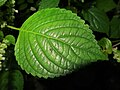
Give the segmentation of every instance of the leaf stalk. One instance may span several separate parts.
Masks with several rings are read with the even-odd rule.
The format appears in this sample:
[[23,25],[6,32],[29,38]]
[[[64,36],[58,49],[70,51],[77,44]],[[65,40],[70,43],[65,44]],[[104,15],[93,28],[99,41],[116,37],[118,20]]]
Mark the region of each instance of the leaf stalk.
[[7,25],[7,27],[12,29],[20,31],[22,29],[14,27],[9,25]]

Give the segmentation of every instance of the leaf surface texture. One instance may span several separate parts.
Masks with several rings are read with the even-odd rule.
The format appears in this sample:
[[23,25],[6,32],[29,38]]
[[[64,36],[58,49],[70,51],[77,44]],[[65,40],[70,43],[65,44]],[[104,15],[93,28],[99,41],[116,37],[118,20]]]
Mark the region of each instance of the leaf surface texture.
[[68,10],[56,8],[53,8],[49,9],[44,9],[37,12],[30,17],[25,21],[20,29],[21,29],[15,47],[15,55],[17,60],[19,64],[27,73],[31,73],[34,76],[42,77],[46,78],[51,77],[51,78],[65,75],[71,72],[76,69],[77,69],[81,66],[85,65],[93,61],[95,61],[99,59],[105,59],[105,57],[97,44],[96,40],[95,40],[91,30],[89,29],[88,25],[84,24],[84,21],[79,17],[75,14]]

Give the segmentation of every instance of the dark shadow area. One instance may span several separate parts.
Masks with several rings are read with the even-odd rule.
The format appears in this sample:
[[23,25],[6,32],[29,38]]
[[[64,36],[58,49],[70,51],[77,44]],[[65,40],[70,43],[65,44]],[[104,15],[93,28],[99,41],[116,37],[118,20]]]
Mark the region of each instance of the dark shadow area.
[[[28,80],[25,84],[25,89],[23,90],[85,90],[89,89],[94,90],[120,90],[120,64],[111,62],[109,61],[99,61],[97,62],[91,63],[91,64],[81,69],[79,69],[79,71],[74,72],[65,76],[62,76],[58,78],[48,79],[36,79],[36,81],[33,81],[33,79],[26,79]],[[33,87],[30,87],[31,86]]]

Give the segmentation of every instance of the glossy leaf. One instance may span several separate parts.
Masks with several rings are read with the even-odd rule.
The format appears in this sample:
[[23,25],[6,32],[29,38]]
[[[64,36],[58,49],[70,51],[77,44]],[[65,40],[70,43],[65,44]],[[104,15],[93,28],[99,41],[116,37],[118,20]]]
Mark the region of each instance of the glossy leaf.
[[111,25],[110,33],[110,37],[113,38],[120,38],[120,18],[116,16],[114,16],[111,21],[110,25]]
[[60,1],[61,0],[41,0],[39,8],[39,10],[49,8],[53,8],[58,7],[58,5]]
[[8,0],[0,0],[0,5],[1,7],[4,3],[5,5],[5,2]]
[[0,90],[23,90],[23,85],[24,81],[23,83],[23,77],[20,71],[16,70],[12,70],[14,71],[4,71],[0,73]]
[[88,21],[90,24],[90,28],[95,31],[102,32],[108,34],[109,30],[109,20],[106,14],[100,10],[96,8],[92,8],[86,11],[83,11],[83,15],[84,19]]
[[98,9],[99,7],[99,9],[104,11],[107,12],[115,8],[116,6],[115,2],[112,0],[96,0],[96,5]]
[[15,55],[18,62],[22,69],[24,69],[27,73],[31,73],[33,76],[44,77],[44,78],[51,77],[51,78],[60,76],[61,75],[66,75],[67,73],[71,73],[74,70],[79,68],[80,67],[100,59],[102,60],[106,59],[106,58],[100,50],[100,48],[97,44],[96,40],[95,40],[91,30],[89,29],[88,25],[84,24],[84,21],[79,17],[75,14],[70,11],[63,9],[56,8],[53,8],[49,9],[44,9],[37,12],[30,17],[25,21],[20,29],[20,31],[15,47]]

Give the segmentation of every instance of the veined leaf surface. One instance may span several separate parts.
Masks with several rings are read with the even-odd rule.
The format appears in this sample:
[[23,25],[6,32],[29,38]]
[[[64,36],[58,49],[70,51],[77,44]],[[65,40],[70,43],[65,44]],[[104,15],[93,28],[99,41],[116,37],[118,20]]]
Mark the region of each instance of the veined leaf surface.
[[86,20],[90,23],[90,28],[95,31],[105,33],[108,35],[109,33],[109,20],[105,12],[102,11],[94,7],[95,8],[90,8],[90,9],[86,11],[84,9],[83,14],[83,16],[85,19]]
[[97,44],[96,40],[95,40],[91,30],[89,29],[88,25],[84,24],[84,20],[81,19],[75,14],[70,11],[63,9],[56,8],[53,8],[49,9],[43,9],[37,12],[27,19],[24,23],[20,29],[20,32],[15,47],[15,55],[17,60],[19,64],[27,73],[31,73],[33,76],[44,77],[44,78],[51,77],[51,78],[61,76],[71,72],[76,69],[93,61],[100,59],[102,60],[106,58],[100,50],[99,46]]

